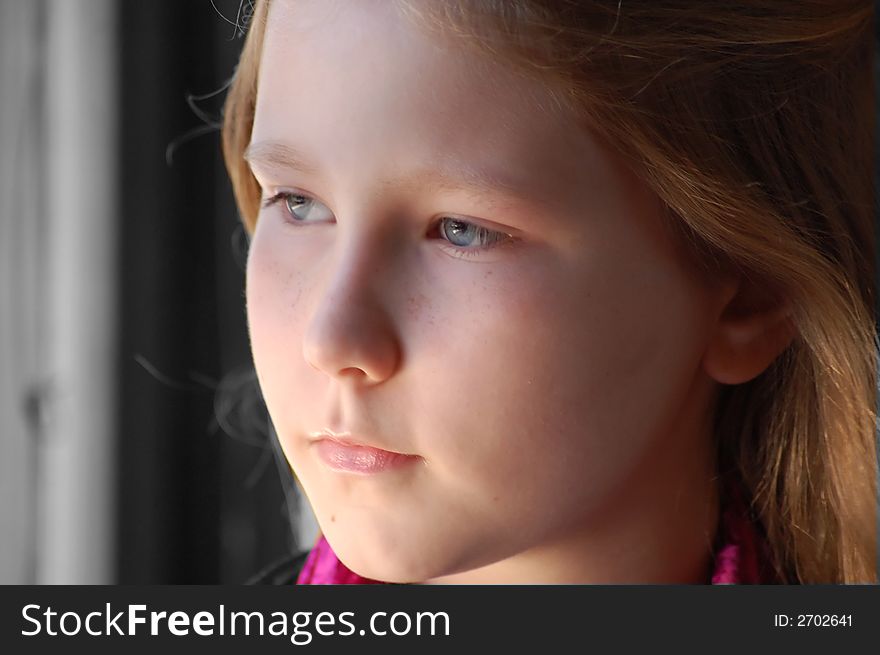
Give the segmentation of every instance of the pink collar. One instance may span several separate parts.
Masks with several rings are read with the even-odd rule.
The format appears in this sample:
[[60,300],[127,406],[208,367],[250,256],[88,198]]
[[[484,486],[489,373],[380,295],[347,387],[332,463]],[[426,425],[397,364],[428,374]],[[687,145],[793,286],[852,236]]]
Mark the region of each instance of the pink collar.
[[[710,583],[714,585],[735,584],[761,584],[774,582],[775,578],[769,573],[767,544],[761,537],[756,526],[750,519],[738,487],[732,487],[732,496],[723,512],[718,541],[720,545],[716,550]],[[311,551],[297,579],[297,584],[383,584],[382,582],[363,577],[348,569],[337,557],[329,544],[322,535]]]

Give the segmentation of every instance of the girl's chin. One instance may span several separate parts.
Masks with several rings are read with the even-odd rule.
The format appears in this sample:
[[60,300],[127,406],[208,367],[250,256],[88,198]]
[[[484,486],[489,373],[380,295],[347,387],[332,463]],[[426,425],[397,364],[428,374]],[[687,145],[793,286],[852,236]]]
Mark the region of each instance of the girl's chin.
[[438,563],[426,561],[424,554],[427,549],[415,546],[410,550],[403,551],[398,547],[393,552],[378,547],[373,548],[362,540],[352,539],[350,542],[347,538],[335,545],[328,534],[327,538],[337,557],[348,569],[365,578],[396,584],[417,584],[421,581],[439,576]]

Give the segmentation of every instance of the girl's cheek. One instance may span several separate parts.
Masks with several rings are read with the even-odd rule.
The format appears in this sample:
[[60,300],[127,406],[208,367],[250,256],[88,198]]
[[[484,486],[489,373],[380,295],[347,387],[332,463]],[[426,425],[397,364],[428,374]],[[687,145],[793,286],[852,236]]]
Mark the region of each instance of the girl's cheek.
[[273,360],[272,353],[281,348],[290,348],[294,342],[290,339],[294,326],[291,322],[294,317],[299,294],[297,290],[300,280],[276,239],[258,229],[249,251],[246,274],[246,301],[248,325],[254,358],[259,373]]
[[260,235],[259,230],[251,244],[246,269],[246,295],[247,317],[251,350],[259,384],[272,420],[284,442],[284,430],[294,421],[303,389],[304,372],[301,335],[303,327],[302,308],[298,308],[302,285],[301,274],[284,243],[265,232]]
[[247,261],[246,280],[246,295],[248,320],[253,338],[255,330],[258,334],[266,320],[266,314],[271,306],[272,299],[277,292],[278,280],[280,273],[279,266],[272,255],[271,248],[258,232],[251,245]]
[[278,227],[271,225],[259,225],[251,244],[247,261],[246,280],[246,292],[249,318],[253,311],[257,320],[267,320],[272,314],[276,315],[276,319],[289,318],[298,305],[302,293],[303,267],[308,265],[306,252],[287,236],[279,233]]
[[261,246],[261,239],[257,238],[252,242],[247,262],[246,279],[246,305],[248,326],[252,351],[258,376],[264,383],[264,351],[272,347],[267,343],[269,334],[268,327],[271,323],[271,305],[274,292],[274,279],[277,275],[270,264],[269,259]]

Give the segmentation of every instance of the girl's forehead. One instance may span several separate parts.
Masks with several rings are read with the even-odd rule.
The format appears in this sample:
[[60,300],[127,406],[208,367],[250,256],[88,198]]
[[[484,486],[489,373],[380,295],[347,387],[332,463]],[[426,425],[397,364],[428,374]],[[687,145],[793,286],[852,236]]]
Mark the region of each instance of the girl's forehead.
[[[496,116],[503,118],[505,107],[531,105],[546,114],[558,108],[551,100],[550,85],[525,75],[502,55],[491,56],[475,47],[465,47],[468,39],[427,29],[423,23],[401,9],[394,0],[346,2],[317,0],[274,0],[270,8],[262,56],[262,67],[275,65],[308,77],[310,82],[324,81],[321,87],[336,86],[347,71],[354,73],[345,80],[351,85],[358,77],[358,85],[349,87],[352,92],[376,89],[392,92],[405,82],[412,96],[420,91],[430,92],[430,103],[435,106],[449,105],[451,100],[491,98],[500,102],[495,107]],[[357,97],[352,94],[351,105],[357,105]]]
[[396,2],[325,2],[321,0],[275,0],[270,9],[263,48],[252,142],[285,141],[315,157],[349,158],[351,166],[363,165],[364,154],[372,152],[389,160],[404,161],[416,153],[420,164],[430,157],[440,166],[469,164],[476,169],[494,168],[497,175],[515,180],[534,175],[536,169],[559,179],[573,159],[589,166],[597,151],[591,133],[575,128],[575,118],[554,103],[550,88],[470,48],[456,48],[454,41],[424,29],[398,9]]

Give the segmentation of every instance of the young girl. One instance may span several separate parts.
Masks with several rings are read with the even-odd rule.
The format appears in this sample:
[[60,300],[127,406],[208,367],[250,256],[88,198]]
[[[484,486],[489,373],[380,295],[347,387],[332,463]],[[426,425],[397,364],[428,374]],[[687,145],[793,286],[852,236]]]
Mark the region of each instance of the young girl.
[[315,512],[322,534],[298,575],[298,582],[487,583],[864,583],[876,581],[875,332],[873,314],[871,7],[867,0],[757,0],[742,3],[676,0],[263,0],[256,2],[244,50],[227,100],[223,136],[226,162],[250,241],[246,298],[252,350],[260,387],[281,445]]

